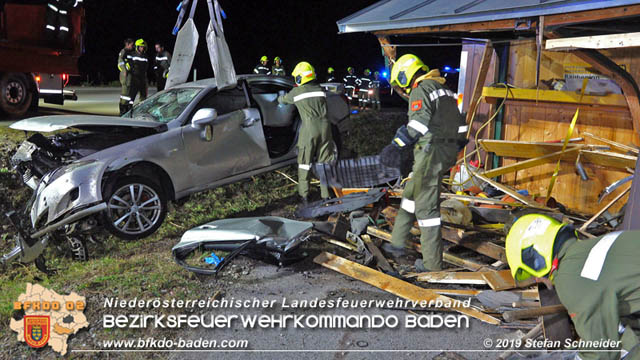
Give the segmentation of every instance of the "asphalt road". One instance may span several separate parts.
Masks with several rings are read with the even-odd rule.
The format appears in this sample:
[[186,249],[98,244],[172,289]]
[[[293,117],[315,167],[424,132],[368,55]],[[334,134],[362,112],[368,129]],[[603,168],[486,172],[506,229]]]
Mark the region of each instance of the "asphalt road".
[[[67,90],[75,90],[78,97],[76,101],[67,100],[64,105],[45,104],[41,99],[39,103],[39,108],[37,112],[29,112],[23,118],[28,118],[36,116],[51,115],[56,115],[74,113],[85,113],[116,116],[119,114],[119,101],[120,87],[68,87]],[[7,126],[19,119],[13,119],[9,118],[5,115],[0,115],[0,126]],[[155,87],[149,87],[149,96],[156,92]]]

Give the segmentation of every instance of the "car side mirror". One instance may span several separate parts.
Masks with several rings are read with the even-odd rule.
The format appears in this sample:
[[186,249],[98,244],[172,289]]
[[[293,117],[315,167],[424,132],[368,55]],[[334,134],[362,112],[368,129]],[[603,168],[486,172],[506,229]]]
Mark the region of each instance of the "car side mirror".
[[191,121],[191,126],[195,128],[202,128],[206,125],[216,120],[218,115],[216,110],[212,108],[202,108],[197,111],[194,115]]

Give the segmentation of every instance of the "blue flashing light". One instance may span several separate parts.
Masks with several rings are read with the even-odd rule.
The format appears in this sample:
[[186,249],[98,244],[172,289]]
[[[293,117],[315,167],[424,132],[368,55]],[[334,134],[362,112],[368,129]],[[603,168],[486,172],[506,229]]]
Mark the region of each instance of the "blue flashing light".
[[456,70],[455,68],[456,72],[460,72],[460,68],[456,68]]
[[382,71],[382,77],[385,78],[386,78],[388,74],[385,70],[383,73]]
[[353,114],[357,114],[358,112],[358,110],[352,110],[351,113]]
[[221,14],[223,18],[224,19],[226,20],[227,19],[227,15],[226,14],[222,8],[220,8]]
[[451,71],[451,67],[449,66],[445,66],[444,69],[444,71]]

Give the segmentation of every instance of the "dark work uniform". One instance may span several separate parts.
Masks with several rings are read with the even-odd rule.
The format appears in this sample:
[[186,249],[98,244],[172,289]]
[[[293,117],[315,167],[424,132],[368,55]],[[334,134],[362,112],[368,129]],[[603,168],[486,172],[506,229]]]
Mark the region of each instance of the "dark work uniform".
[[131,67],[131,63],[128,56],[134,54],[133,50],[128,50],[124,47],[119,53],[118,58],[119,80],[121,85],[120,102],[119,100],[120,115],[123,115],[129,109],[130,97],[131,75],[130,71]]
[[[305,198],[309,195],[310,171],[312,162],[329,162],[335,160],[337,156],[337,149],[332,137],[331,124],[327,116],[327,109],[326,94],[319,85],[313,81],[294,88],[287,94],[278,98],[278,102],[285,104],[296,104],[302,122],[300,127],[297,145],[298,149],[298,190],[301,197]],[[328,186],[321,185],[321,194],[322,198],[329,198]]]
[[371,77],[366,75],[359,79],[358,78],[358,83],[359,91],[358,100],[360,108],[366,108],[370,101],[369,96],[369,91],[371,84]]
[[[568,310],[578,334],[582,340],[593,341],[605,340],[622,341],[620,349],[630,353],[625,359],[640,359],[640,353],[640,240],[640,230],[611,233],[594,239],[582,240],[572,239],[563,244],[558,254],[558,268],[554,274],[553,281],[560,300]],[[595,359],[620,359],[621,352],[591,352],[581,349],[579,356],[582,360]]]
[[369,95],[369,99],[371,103],[372,108],[379,110],[381,109],[380,94],[380,80],[374,77],[371,81],[370,85],[370,89],[371,91]]
[[336,82],[336,79],[332,72],[331,74],[328,74],[328,78],[327,76],[326,82]]
[[126,57],[131,61],[131,83],[129,95],[130,99],[129,102],[129,106],[132,107],[138,92],[140,95],[140,101],[147,99],[147,81],[148,59],[145,54],[142,54],[136,51]]
[[45,14],[45,37],[49,44],[50,45],[58,45],[53,47],[64,47],[67,43],[71,29],[71,25],[69,19],[69,11],[74,8],[82,4],[82,0],[49,0],[47,3],[47,8]]
[[286,72],[283,66],[282,65],[280,66],[273,65],[271,73],[271,75],[278,76],[285,76],[286,74]]
[[346,94],[350,102],[353,98],[355,89],[356,89],[358,77],[355,75],[351,74],[347,74],[343,79]]
[[254,73],[256,74],[260,74],[271,75],[271,69],[265,65],[264,65],[261,63],[254,68]]
[[160,91],[164,90],[169,71],[169,67],[171,62],[171,55],[168,51],[164,50],[156,55],[155,60],[154,71],[156,79],[157,85],[157,90]]
[[459,137],[459,133],[466,132],[465,118],[459,112],[454,94],[437,80],[427,78],[423,80],[418,79],[417,84],[410,93],[407,129],[412,137],[419,137],[414,149],[413,177],[407,184],[403,193],[401,205],[392,234],[392,243],[396,248],[404,247],[404,243],[411,237],[410,230],[417,219],[421,233],[420,241],[424,267],[430,271],[436,271],[442,269],[442,257],[443,247],[441,237],[441,225],[439,200],[441,183],[444,175],[455,163],[458,151],[456,142]]

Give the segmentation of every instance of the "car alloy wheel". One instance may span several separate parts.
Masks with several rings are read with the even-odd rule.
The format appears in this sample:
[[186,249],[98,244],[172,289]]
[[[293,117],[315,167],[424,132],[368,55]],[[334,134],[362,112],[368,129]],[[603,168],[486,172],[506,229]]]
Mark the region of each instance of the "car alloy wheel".
[[103,225],[113,234],[124,239],[136,239],[145,237],[155,232],[162,223],[166,214],[166,199],[163,189],[153,182],[143,177],[133,176],[117,180],[106,197],[107,208],[103,217]]

